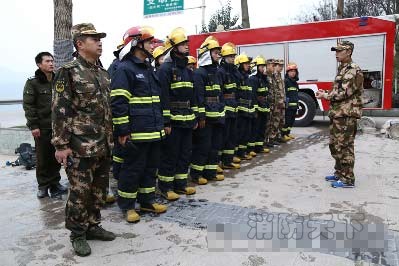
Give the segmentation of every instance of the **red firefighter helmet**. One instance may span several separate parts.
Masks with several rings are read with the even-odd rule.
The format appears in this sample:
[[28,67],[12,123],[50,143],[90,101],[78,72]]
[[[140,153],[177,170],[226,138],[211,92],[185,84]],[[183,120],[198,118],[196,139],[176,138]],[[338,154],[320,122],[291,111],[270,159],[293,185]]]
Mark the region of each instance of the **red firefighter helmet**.
[[123,37],[123,41],[124,45],[126,45],[130,42],[132,42],[132,47],[136,46],[138,43],[143,42],[147,40],[151,40],[154,39],[154,30],[152,27],[144,26],[134,26],[136,27],[129,28],[125,33]]

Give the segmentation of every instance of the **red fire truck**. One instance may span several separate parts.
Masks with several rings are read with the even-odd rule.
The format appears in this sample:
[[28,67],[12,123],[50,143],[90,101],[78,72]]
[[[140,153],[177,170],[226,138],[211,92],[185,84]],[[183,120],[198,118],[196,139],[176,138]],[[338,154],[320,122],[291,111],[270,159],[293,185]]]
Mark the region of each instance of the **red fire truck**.
[[[337,70],[337,64],[334,52],[329,49],[342,40],[348,40],[354,43],[355,47],[352,59],[360,66],[364,73],[364,109],[392,109],[392,100],[394,72],[394,50],[396,34],[396,23],[397,15],[388,15],[390,16],[353,18],[274,27],[236,30],[212,33],[219,41],[221,45],[227,42],[232,42],[237,45],[238,53],[245,53],[249,56],[254,57],[261,54],[266,58],[284,59],[285,63],[294,62],[299,66],[300,102],[296,120],[296,126],[305,126],[311,123],[318,109],[325,112],[330,107],[326,100],[316,100],[315,93],[318,89],[330,90]],[[190,47],[190,54],[197,54],[197,50],[206,37],[211,34],[189,35]]]

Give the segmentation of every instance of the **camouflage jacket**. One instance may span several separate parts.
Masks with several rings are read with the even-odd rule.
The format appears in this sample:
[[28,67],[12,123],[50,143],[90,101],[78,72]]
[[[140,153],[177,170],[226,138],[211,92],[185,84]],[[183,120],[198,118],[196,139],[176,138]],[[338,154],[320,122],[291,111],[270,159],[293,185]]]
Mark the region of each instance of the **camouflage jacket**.
[[285,107],[285,88],[284,81],[281,75],[281,73],[275,73],[275,78],[277,83],[276,88],[275,102],[278,109],[284,109]]
[[329,117],[333,118],[336,117],[353,117],[360,118],[362,114],[362,104],[363,82],[363,75],[361,70],[358,65],[351,61],[351,62],[339,65],[338,72],[333,85],[333,89],[328,93],[327,99],[330,100],[330,106]]
[[53,86],[54,91],[52,99],[52,119],[53,135],[52,142],[58,151],[69,148],[79,157],[109,156],[112,149],[112,120],[110,106],[110,82],[108,73],[101,67],[90,63],[79,56],[77,59],[63,66],[56,74]]
[[270,107],[271,111],[275,108],[276,102],[276,95],[277,91],[276,91],[278,86],[277,81],[273,73],[272,72],[268,72],[266,73],[269,86],[269,91],[268,102],[270,103]]
[[23,95],[23,108],[25,112],[25,116],[27,120],[27,125],[29,129],[51,129],[51,89],[52,83],[48,81],[46,75],[39,69],[35,71],[35,76],[28,79],[25,84]]

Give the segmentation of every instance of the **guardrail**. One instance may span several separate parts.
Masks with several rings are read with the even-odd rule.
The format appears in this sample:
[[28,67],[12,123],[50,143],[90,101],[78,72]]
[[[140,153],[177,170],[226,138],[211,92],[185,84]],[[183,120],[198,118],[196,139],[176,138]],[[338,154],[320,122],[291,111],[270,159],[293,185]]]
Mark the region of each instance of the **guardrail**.
[[9,105],[18,104],[22,104],[23,102],[23,100],[0,100],[0,105]]

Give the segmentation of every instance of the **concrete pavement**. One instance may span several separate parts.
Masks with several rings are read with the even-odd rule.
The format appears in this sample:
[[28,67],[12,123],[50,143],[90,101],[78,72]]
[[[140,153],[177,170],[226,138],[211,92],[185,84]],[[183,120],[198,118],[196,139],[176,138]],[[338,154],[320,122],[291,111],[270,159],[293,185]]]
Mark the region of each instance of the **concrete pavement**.
[[[27,171],[22,168],[4,167],[5,161],[15,159],[15,156],[0,155],[0,204],[2,212],[0,219],[2,234],[0,241],[0,265],[167,265],[235,265],[239,266],[284,265],[399,265],[398,259],[399,201],[399,174],[397,164],[399,157],[399,142],[371,134],[359,135],[356,140],[356,189],[334,189],[324,180],[324,176],[332,172],[333,162],[328,149],[327,121],[317,120],[312,127],[294,129],[297,139],[274,150],[271,154],[259,156],[250,162],[244,163],[241,170],[227,172],[225,181],[197,187],[197,194],[171,204],[167,213],[160,216],[145,214],[139,224],[127,224],[116,205],[107,206],[103,211],[103,227],[118,234],[118,238],[112,242],[90,241],[93,255],[83,258],[74,255],[68,236],[68,231],[64,229],[64,199],[35,199],[36,188],[34,171]],[[288,252],[213,252],[208,250],[210,242],[207,224],[222,223],[244,223],[248,218],[247,214],[254,210],[260,212],[308,215],[318,213],[320,217],[333,214],[335,220],[339,214],[352,213],[364,213],[365,224],[385,224],[391,237],[386,254],[365,254],[358,256],[347,253],[310,252],[299,250]],[[63,182],[67,182],[63,173]]]

